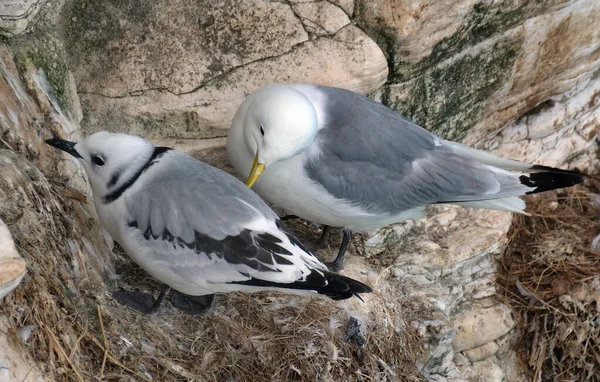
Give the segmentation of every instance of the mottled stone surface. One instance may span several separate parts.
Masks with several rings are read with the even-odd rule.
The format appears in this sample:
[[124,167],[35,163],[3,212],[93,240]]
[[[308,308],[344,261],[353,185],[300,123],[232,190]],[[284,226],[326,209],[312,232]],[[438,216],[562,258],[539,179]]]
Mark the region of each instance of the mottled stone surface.
[[475,362],[483,360],[492,356],[498,351],[499,347],[494,341],[490,341],[490,342],[475,348],[470,349],[465,351],[465,354],[471,362]]
[[[467,381],[486,382],[501,382],[508,381],[502,367],[492,360],[488,358],[488,359],[476,362],[464,373],[464,377]],[[517,382],[512,380],[509,382]]]
[[599,23],[600,4],[593,0],[562,0],[533,2],[524,0],[484,2],[465,1],[436,2],[395,0],[387,1],[359,2],[355,19],[384,48],[391,70],[383,101],[388,105],[426,127],[451,139],[462,139],[472,130],[494,132],[549,98],[563,93],[588,80],[600,66],[599,30],[593,26]]
[[0,0],[0,34],[10,36],[19,34],[24,32],[47,0]]
[[454,325],[456,333],[453,340],[453,344],[454,350],[458,352],[477,348],[502,336],[509,332],[514,326],[514,320],[510,308],[502,304],[497,305],[489,308],[480,307],[460,314],[456,319]]
[[287,3],[260,0],[196,3],[181,0],[174,3],[166,1],[93,4],[81,1],[71,1],[65,10],[63,18],[68,38],[67,45],[71,64],[85,111],[83,126],[88,132],[104,129],[129,132],[153,138],[206,139],[225,135],[235,111],[246,95],[261,86],[274,82],[310,82],[339,86],[365,93],[373,92],[384,83],[388,72],[386,60],[378,46],[363,32],[351,23],[347,14],[339,7],[327,1]]
[[351,22],[348,16],[342,8],[324,0],[319,2],[299,2],[291,7],[295,15],[299,18],[303,25],[305,30],[312,36],[328,36],[332,35]]
[[68,49],[79,88],[81,92],[95,92],[114,97],[127,95],[150,89],[162,89],[175,94],[190,93],[210,81],[237,67],[269,57],[279,56],[288,52],[296,45],[308,40],[308,35],[301,22],[288,5],[283,2],[269,2],[260,0],[240,1],[235,0],[196,2],[181,0],[172,1],[161,0],[157,1],[100,2],[73,1],[65,8],[63,22],[67,32]]

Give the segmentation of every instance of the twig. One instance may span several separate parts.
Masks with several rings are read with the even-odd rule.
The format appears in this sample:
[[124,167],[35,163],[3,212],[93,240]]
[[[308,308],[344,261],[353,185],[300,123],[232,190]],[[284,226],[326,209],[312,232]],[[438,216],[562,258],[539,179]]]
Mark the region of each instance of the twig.
[[104,346],[104,354],[100,372],[100,376],[103,376],[104,371],[108,354],[108,345],[102,318],[101,309],[100,305],[97,306],[97,311],[101,330]]
[[72,360],[79,345],[81,341],[87,332],[88,330],[88,326],[86,321],[84,329],[82,333],[77,339],[72,349],[71,350],[69,357]]
[[151,380],[131,369],[122,364],[121,362],[116,359],[112,357],[108,350],[108,344],[106,340],[101,314],[100,306],[98,306],[98,313],[100,321],[101,330],[103,335],[103,339],[105,342],[105,347],[100,343],[94,335],[90,335],[91,340],[102,350],[106,353],[104,353],[103,369],[104,367],[104,362],[108,361],[126,371],[134,375],[135,375],[143,380],[148,382],[152,382]]
[[36,319],[40,327],[44,328],[53,342],[57,351],[59,351],[61,357],[65,359],[75,373],[79,381],[84,382],[84,380],[79,372],[75,366],[67,355],[65,351],[56,337],[49,327],[44,324],[38,319]]

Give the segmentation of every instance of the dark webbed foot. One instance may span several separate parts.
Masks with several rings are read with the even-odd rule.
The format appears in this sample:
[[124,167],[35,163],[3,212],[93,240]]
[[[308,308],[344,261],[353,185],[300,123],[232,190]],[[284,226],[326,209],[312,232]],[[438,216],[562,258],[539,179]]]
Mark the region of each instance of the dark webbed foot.
[[343,231],[343,236],[341,244],[339,249],[338,254],[335,259],[332,263],[327,264],[330,270],[337,273],[341,271],[344,267],[344,261],[345,253],[349,244],[352,235],[352,231],[346,228]]
[[287,215],[282,217],[281,216],[280,220],[283,221],[299,219],[299,217],[295,215]]
[[210,295],[196,296],[187,295],[175,290],[171,297],[171,304],[175,307],[189,314],[194,315],[198,315],[207,313],[211,312],[214,304],[215,295],[213,294]]
[[169,290],[167,286],[161,292],[158,298],[155,300],[151,294],[121,290],[113,292],[112,295],[115,300],[121,304],[129,307],[141,313],[153,315],[158,313],[161,304]]

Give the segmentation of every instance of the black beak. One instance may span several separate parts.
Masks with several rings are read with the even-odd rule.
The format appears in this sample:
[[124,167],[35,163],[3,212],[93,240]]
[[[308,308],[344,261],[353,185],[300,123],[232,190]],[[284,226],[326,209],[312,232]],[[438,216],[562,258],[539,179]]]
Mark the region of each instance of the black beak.
[[80,154],[76,151],[74,147],[77,143],[59,139],[49,139],[44,142],[67,153],[77,158],[82,158]]

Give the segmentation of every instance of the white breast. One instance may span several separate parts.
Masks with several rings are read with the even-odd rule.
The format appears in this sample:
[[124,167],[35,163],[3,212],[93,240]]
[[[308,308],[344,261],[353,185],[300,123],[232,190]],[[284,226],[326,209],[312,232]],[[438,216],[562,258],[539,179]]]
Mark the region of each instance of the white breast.
[[[304,163],[310,155],[318,155],[318,148],[314,142],[308,151],[268,166],[252,188],[265,199],[290,213],[315,223],[338,227],[345,227],[358,231],[370,231],[389,224],[411,219],[422,219],[422,207],[406,211],[393,216],[385,213],[371,213],[364,208],[348,200],[339,199],[328,193],[323,186],[309,178],[304,168]],[[243,134],[244,127],[243,122],[244,115],[249,104],[243,104],[235,115],[228,134],[227,149],[229,158],[236,171],[244,180],[249,174],[254,157],[254,153],[250,152],[246,145]],[[298,85],[298,89],[304,92],[312,89],[314,94],[310,94],[310,98],[320,96],[318,91],[309,87]],[[324,119],[322,109],[316,111]]]
[[[315,223],[338,227],[345,227],[358,231],[370,231],[389,224],[409,219],[418,219],[422,217],[422,208],[406,211],[399,215],[379,214],[371,213],[349,201],[336,198],[325,190],[323,186],[309,178],[303,166],[305,155],[301,154],[292,158],[273,164],[266,169],[252,188],[265,199],[290,213]],[[229,150],[232,164],[239,174],[249,174],[253,158],[243,144],[242,147],[234,150]]]

